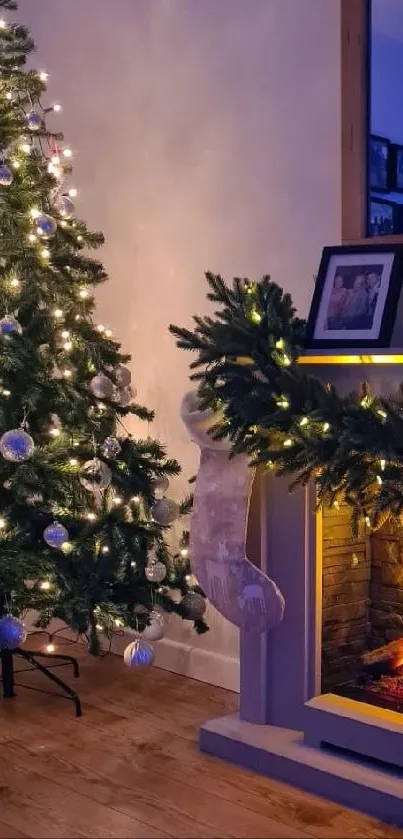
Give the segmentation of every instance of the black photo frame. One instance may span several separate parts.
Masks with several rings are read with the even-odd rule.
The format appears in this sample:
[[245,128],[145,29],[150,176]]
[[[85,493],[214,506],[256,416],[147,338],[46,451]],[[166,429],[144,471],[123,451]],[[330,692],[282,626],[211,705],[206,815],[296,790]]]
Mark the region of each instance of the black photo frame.
[[391,150],[392,172],[393,174],[391,187],[394,192],[403,192],[403,145],[395,144],[391,144]]
[[399,233],[401,221],[398,204],[383,197],[371,195],[369,206],[369,236],[393,235]]
[[369,140],[369,158],[368,165],[369,187],[371,190],[375,190],[379,192],[386,192],[390,191],[391,181],[391,144],[389,139],[376,135],[370,135]]
[[307,324],[306,337],[306,347],[327,349],[348,348],[387,348],[392,337],[403,280],[403,245],[372,244],[359,246],[324,247]]

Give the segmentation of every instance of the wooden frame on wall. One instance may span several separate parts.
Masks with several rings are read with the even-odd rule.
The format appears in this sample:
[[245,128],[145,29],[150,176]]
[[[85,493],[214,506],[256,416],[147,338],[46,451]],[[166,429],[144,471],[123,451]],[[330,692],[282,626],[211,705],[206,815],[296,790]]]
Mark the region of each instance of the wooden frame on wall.
[[371,0],[340,0],[341,6],[341,74],[342,174],[341,201],[341,228],[342,242],[346,244],[371,243],[403,243],[403,234],[370,237],[367,232],[368,198],[367,186],[368,180],[368,146],[369,132],[370,82],[369,46]]

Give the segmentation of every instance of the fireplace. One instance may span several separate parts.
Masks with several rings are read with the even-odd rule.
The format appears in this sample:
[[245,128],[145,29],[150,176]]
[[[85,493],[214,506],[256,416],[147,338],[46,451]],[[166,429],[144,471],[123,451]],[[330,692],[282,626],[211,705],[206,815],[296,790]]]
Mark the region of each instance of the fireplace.
[[331,692],[360,701],[403,712],[403,528],[386,524],[370,535],[363,521],[357,537],[352,537],[350,509],[345,505],[338,505],[322,513],[322,625],[321,676],[321,693]]

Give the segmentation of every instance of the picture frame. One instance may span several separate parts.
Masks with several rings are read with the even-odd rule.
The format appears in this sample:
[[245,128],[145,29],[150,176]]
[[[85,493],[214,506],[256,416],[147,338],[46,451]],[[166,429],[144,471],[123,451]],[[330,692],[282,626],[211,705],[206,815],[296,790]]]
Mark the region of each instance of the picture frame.
[[306,348],[387,348],[390,343],[397,315],[397,311],[403,283],[403,245],[371,244],[367,245],[324,247],[306,328]]
[[391,181],[391,143],[389,139],[376,135],[370,135],[369,140],[368,169],[369,189],[381,192],[386,192],[390,191]]
[[391,144],[391,151],[392,169],[393,175],[391,187],[394,192],[403,192],[403,145],[395,144]]
[[401,219],[399,211],[399,206],[397,203],[382,197],[371,195],[369,202],[369,220],[368,227],[370,236],[394,235],[400,232],[400,227]]

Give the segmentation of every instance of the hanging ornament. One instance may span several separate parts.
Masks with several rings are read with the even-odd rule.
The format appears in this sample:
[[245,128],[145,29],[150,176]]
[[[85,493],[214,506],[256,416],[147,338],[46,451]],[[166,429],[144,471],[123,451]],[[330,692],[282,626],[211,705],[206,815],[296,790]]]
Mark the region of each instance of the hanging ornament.
[[164,636],[165,628],[165,621],[162,613],[153,609],[149,618],[150,621],[141,634],[141,638],[151,642],[155,642],[159,640]]
[[89,388],[92,393],[96,398],[105,399],[111,399],[113,395],[113,382],[105,375],[100,373],[93,377],[90,382]]
[[42,213],[35,218],[36,232],[37,230],[38,235],[45,239],[52,237],[56,232],[57,228],[57,224],[54,218],[47,214]]
[[13,173],[7,165],[3,163],[0,166],[0,186],[8,186],[12,184],[13,178]]
[[121,450],[121,446],[116,437],[110,436],[105,439],[101,446],[101,451],[104,457],[108,459],[113,460],[118,456]]
[[153,664],[155,657],[155,651],[151,644],[141,638],[138,638],[127,646],[124,652],[124,664],[133,669],[140,667],[145,667]]
[[56,208],[60,214],[64,219],[71,219],[75,212],[75,206],[73,202],[68,195],[61,195],[57,202]]
[[206,610],[206,604],[204,598],[196,592],[187,592],[180,601],[180,605],[185,608],[189,619],[194,620],[200,619],[204,614]]
[[127,386],[123,388],[116,388],[114,392],[114,400],[122,407],[127,407],[131,404],[132,400],[136,394],[136,390],[131,387],[133,386]]
[[26,641],[27,633],[24,624],[20,619],[10,615],[5,615],[0,621],[0,649],[10,650],[14,650],[21,646]]
[[34,449],[34,442],[31,436],[22,428],[17,428],[5,432],[0,439],[0,451],[5,460],[12,462],[22,462],[27,460],[32,456]]
[[104,490],[110,485],[112,478],[112,474],[108,465],[98,458],[95,458],[86,462],[83,467],[82,474],[80,478],[80,482],[88,491],[95,492],[98,490]]
[[0,321],[0,334],[6,337],[13,334],[22,334],[22,327],[18,320],[14,316],[10,315],[5,315]]
[[162,582],[166,576],[166,568],[163,562],[158,560],[150,563],[145,569],[145,575],[148,581],[158,583]]
[[41,128],[42,124],[42,119],[40,115],[35,111],[30,111],[27,115],[27,122],[28,128],[32,131],[37,131]]
[[162,499],[165,493],[169,487],[169,480],[165,475],[161,475],[156,478],[153,482],[154,494],[157,499]]
[[56,521],[51,524],[44,530],[43,535],[44,540],[49,546],[57,549],[61,549],[62,545],[69,541],[69,535],[67,529],[63,525]]
[[172,523],[179,517],[180,511],[179,505],[173,500],[168,498],[164,498],[156,501],[151,508],[151,514],[154,520],[159,524],[163,526],[166,526]]
[[114,369],[114,374],[117,384],[119,388],[123,388],[131,384],[131,372],[129,368],[122,364],[118,364]]

